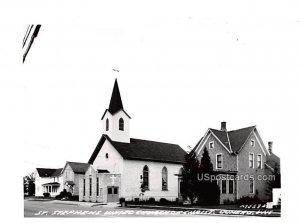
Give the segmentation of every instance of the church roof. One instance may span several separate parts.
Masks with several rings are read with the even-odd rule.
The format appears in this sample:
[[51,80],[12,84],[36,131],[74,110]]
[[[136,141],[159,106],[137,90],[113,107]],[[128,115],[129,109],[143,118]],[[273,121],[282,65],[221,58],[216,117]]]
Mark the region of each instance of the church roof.
[[113,115],[119,111],[121,110],[130,118],[131,118],[125,111],[123,107],[123,105],[119,88],[118,83],[116,78],[115,81],[112,94],[111,96],[110,105],[109,103],[109,108],[105,110],[105,111],[101,119],[103,119],[107,111],[108,111]]
[[62,168],[55,169],[49,168],[37,168],[37,171],[40,177],[55,177],[60,175],[62,170]]
[[126,143],[113,141],[107,135],[103,134],[91,157],[90,158],[88,163],[93,164],[94,161],[102,147],[105,141],[108,140],[124,159],[135,160],[139,160],[159,162],[172,163],[178,163],[182,164],[185,163],[185,157],[186,153],[179,145],[167,143],[158,142],[146,140],[136,139],[131,138],[130,143]]
[[71,162],[70,162],[69,161],[65,164],[67,165],[68,163],[69,165],[72,169],[74,172],[75,173],[81,174],[85,174],[86,170],[89,168],[90,164],[88,163]]

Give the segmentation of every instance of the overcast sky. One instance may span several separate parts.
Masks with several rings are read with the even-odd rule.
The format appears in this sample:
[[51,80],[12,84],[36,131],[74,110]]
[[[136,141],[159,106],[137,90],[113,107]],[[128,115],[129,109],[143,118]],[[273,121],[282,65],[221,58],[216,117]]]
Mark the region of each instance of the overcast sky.
[[[127,3],[121,2],[116,6],[113,1],[104,5],[81,4],[75,0],[74,9],[65,14],[67,4],[57,9],[55,5],[48,5],[48,10],[38,12],[42,26],[22,68],[22,74],[26,76],[24,95],[25,140],[24,159],[25,163],[24,174],[38,167],[60,168],[68,161],[87,162],[102,134],[101,116],[108,106],[115,78],[118,78],[119,85],[124,107],[131,117],[131,137],[178,144],[185,150],[189,144],[192,148],[205,133],[208,128],[220,129],[220,121],[227,121],[227,129],[231,130],[256,125],[266,145],[268,141],[274,141],[273,151],[281,157],[287,149],[290,138],[285,132],[293,127],[299,132],[294,122],[299,110],[299,65],[300,38],[299,31],[300,18],[291,13],[282,13],[294,9],[288,5],[263,3],[257,1],[247,4],[218,1],[218,8],[215,1],[180,5],[176,3],[142,4],[135,2],[134,9],[126,11]],[[20,27],[19,39],[21,43],[28,24]]]

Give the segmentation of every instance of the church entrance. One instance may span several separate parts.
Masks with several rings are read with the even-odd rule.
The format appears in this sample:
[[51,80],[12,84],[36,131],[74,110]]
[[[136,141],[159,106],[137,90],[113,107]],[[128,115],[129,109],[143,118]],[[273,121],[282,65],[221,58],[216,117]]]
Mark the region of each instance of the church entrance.
[[107,202],[118,202],[119,200],[119,187],[109,186],[107,188]]

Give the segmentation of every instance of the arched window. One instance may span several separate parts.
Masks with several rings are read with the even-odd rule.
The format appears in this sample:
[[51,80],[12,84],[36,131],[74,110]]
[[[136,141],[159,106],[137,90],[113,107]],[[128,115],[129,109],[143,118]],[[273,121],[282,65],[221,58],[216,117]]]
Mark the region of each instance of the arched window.
[[119,129],[120,131],[124,131],[124,122],[123,118],[120,118],[119,121]]
[[168,190],[168,172],[166,167],[163,167],[162,172],[162,190]]
[[148,190],[149,188],[149,170],[147,164],[145,167],[144,165],[143,172],[143,185],[145,190]]
[[109,131],[109,119],[107,117],[106,122],[106,131]]

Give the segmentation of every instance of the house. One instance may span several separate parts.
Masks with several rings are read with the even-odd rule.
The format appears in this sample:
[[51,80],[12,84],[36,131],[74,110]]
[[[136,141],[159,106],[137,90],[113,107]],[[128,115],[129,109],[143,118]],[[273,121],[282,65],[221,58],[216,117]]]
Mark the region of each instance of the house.
[[62,180],[61,171],[62,173],[62,168],[57,169],[45,168],[36,168],[35,174],[35,196],[43,196],[43,193],[49,193],[51,197],[59,194],[63,187]]
[[[180,197],[180,180],[178,176],[185,161],[185,157],[186,153],[179,145],[140,139],[130,138],[130,122],[131,118],[128,113],[124,110],[119,89],[117,79],[115,81],[109,107],[105,111],[102,117],[103,129],[103,133],[88,162],[91,165],[86,173],[84,178],[79,178],[79,200],[92,201],[101,201],[105,202],[118,200],[119,197],[123,197],[128,200],[139,198],[145,199],[152,197],[156,199],[165,198],[170,200],[174,200]],[[145,191],[141,194],[141,184]],[[103,192],[105,196],[100,197]]]
[[209,128],[205,134],[197,144],[192,151],[196,153],[200,161],[205,147],[208,150],[214,171],[217,173],[217,178],[220,189],[220,203],[223,203],[227,201],[235,201],[243,197],[252,197],[256,195],[261,201],[269,201],[271,195],[266,191],[269,183],[274,176],[273,174],[276,167],[280,170],[280,159],[272,152],[272,142],[268,142],[269,148],[266,147],[256,126],[252,126],[227,132],[226,122],[222,122],[220,130]]
[[79,196],[79,179],[83,178],[86,172],[90,165],[91,164],[85,163],[75,162],[71,162],[67,161],[62,171],[62,177],[63,189],[66,189],[66,191],[72,193],[73,196]]

